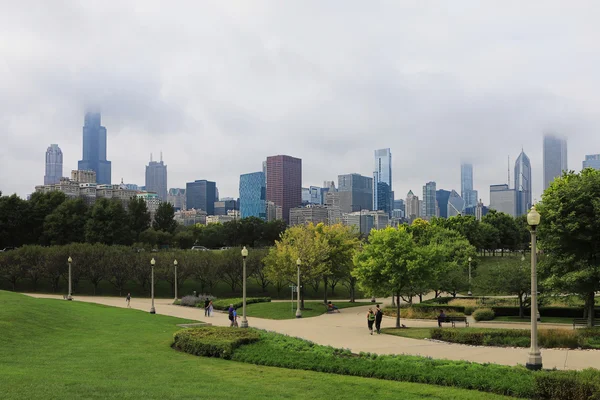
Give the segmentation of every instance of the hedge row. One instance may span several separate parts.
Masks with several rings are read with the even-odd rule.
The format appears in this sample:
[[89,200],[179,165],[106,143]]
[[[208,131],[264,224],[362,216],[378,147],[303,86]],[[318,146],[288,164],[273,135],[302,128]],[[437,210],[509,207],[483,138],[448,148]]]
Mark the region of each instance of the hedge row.
[[[539,310],[541,317],[554,317],[577,318],[582,318],[584,313],[583,308],[567,307],[541,307]],[[413,308],[422,310],[441,309],[465,313],[465,306],[450,306],[446,304],[424,303],[412,304]],[[496,317],[505,316],[519,316],[519,307],[509,306],[492,306],[484,308],[489,308],[493,310]],[[530,308],[525,308],[523,313],[527,316],[530,316]],[[600,309],[596,308],[595,312],[597,317],[600,317]]]
[[[530,371],[521,366],[513,367],[490,364],[479,364],[461,361],[439,360],[413,356],[378,355],[368,353],[354,354],[349,351],[318,345],[304,340],[270,332],[216,327],[210,327],[214,331],[209,334],[176,333],[174,347],[182,349],[189,348],[197,353],[202,352],[210,355],[216,352],[216,356],[253,364],[375,378],[455,387],[526,398],[543,398],[561,400],[580,400],[594,398],[600,399],[600,391],[600,370],[588,370],[580,372],[550,371]],[[223,336],[236,343],[225,348]],[[217,342],[222,351],[215,350],[209,346]],[[187,341],[197,341],[201,343],[193,345],[186,341],[182,346],[182,336]],[[259,338],[245,336],[248,331],[256,333]],[[208,328],[197,328],[201,331]]]
[[173,347],[184,352],[201,356],[225,358],[226,359],[230,358],[233,353],[234,349],[244,344],[248,344],[258,341],[260,337],[256,331],[247,329],[238,329],[234,330],[217,327],[204,327],[200,329],[185,329],[175,333]]
[[[226,298],[224,299],[218,299],[213,301],[213,307],[214,309],[223,311],[228,310],[231,304],[233,304],[233,307],[236,309],[243,307],[243,298]],[[250,297],[246,299],[246,305],[250,304],[266,302],[271,302],[271,297]],[[203,304],[199,306],[203,307]]]

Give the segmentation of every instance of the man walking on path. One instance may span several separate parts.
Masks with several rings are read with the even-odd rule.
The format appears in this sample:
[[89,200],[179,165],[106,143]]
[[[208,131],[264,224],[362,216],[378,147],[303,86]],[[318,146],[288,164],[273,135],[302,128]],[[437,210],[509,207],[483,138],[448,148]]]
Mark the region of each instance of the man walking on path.
[[126,297],[127,308],[131,308],[130,305],[131,298],[131,294],[129,292]]
[[382,310],[380,308],[379,304],[377,304],[376,307],[375,323],[377,334],[380,334],[382,318],[383,316]]
[[209,311],[209,309],[210,301],[208,297],[205,300],[204,304],[205,312],[205,317],[210,316]]

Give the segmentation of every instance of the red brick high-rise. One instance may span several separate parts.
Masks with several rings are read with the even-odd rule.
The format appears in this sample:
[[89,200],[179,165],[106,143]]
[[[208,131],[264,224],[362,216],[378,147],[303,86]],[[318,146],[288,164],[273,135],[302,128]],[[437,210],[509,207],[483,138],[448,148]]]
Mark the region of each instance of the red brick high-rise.
[[283,219],[289,223],[290,209],[302,205],[302,160],[300,159],[285,155],[278,155],[276,156],[267,157],[266,167],[267,183],[267,201],[275,202],[275,205],[282,207],[282,211]]

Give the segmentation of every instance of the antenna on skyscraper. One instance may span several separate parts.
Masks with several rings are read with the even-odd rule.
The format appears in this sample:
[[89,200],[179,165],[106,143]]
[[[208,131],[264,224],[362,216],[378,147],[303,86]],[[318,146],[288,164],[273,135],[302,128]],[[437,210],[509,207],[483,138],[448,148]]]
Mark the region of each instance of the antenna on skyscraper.
[[510,189],[510,156],[508,155],[507,170],[508,182],[508,186]]
[[163,161],[162,150],[160,153],[160,162],[162,162]]
[[152,152],[150,155],[150,162],[154,161],[153,160],[152,157],[153,159]]

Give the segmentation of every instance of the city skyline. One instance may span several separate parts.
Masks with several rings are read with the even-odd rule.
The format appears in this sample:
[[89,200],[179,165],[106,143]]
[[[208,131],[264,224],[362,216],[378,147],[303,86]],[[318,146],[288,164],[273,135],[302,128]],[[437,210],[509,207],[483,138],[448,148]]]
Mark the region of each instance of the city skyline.
[[[106,24],[117,8],[109,3],[41,5],[35,15],[19,3],[9,5],[1,15],[7,35],[16,38],[3,48],[7,71],[0,77],[4,91],[0,92],[3,145],[0,151],[0,191],[26,197],[40,181],[44,166],[41,155],[48,143],[59,143],[64,155],[64,171],[74,170],[81,155],[81,117],[86,110],[100,110],[109,135],[107,146],[108,158],[113,162],[111,183],[127,182],[143,185],[147,154],[161,148],[168,156],[170,187],[181,188],[199,176],[218,182],[221,195],[236,196],[239,174],[258,170],[255,166],[271,154],[291,154],[303,159],[303,187],[308,187],[350,172],[373,176],[372,150],[389,147],[394,155],[392,187],[399,199],[411,189],[419,195],[424,182],[433,181],[446,190],[460,189],[460,164],[463,158],[474,165],[475,188],[489,205],[489,185],[506,182],[506,157],[526,148],[532,165],[533,198],[539,200],[542,188],[542,143],[544,131],[568,135],[568,157],[576,170],[586,154],[600,153],[600,117],[594,111],[600,80],[594,72],[600,65],[596,42],[588,39],[597,26],[593,16],[600,5],[566,8],[551,0],[542,8],[512,4],[476,6],[470,0],[452,5],[447,14],[421,3],[387,3],[365,9],[349,1],[342,10],[308,3],[256,5],[209,2],[202,5],[190,4],[185,16],[176,8],[149,7],[146,3],[124,0],[128,7],[119,7],[120,29],[106,30]],[[316,13],[321,16],[308,31],[303,21]],[[220,41],[207,40],[206,31],[220,31]],[[77,35],[63,28],[75,24]],[[377,28],[383,24],[390,27],[385,33]],[[363,33],[349,28],[364,25]],[[578,63],[555,62],[576,58]],[[508,69],[505,60],[516,60]]]

